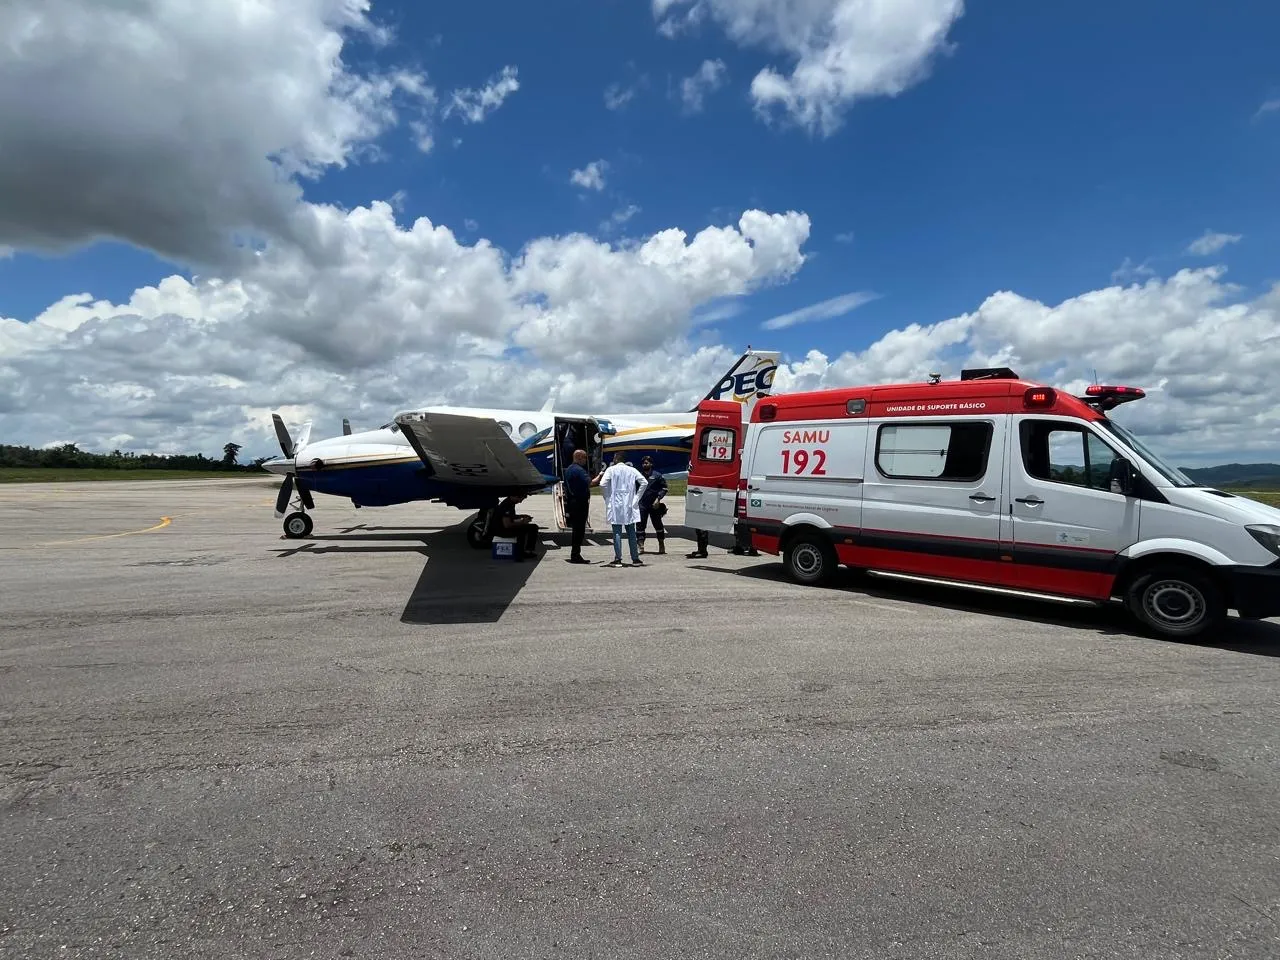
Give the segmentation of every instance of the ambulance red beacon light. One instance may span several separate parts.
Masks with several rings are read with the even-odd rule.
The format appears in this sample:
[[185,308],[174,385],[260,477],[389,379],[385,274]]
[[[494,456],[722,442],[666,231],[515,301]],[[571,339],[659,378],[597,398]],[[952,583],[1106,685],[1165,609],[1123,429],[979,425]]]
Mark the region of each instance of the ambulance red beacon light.
[[769,396],[755,404],[745,422],[740,404],[708,400],[699,406],[685,522],[698,529],[729,533],[744,523],[757,550],[781,556],[791,578],[805,584],[823,584],[840,564],[878,575],[1072,603],[1104,603],[1118,598],[1139,621],[1161,636],[1193,638],[1221,626],[1231,608],[1250,620],[1280,615],[1280,511],[1250,499],[1199,486],[1108,416],[1109,411],[1146,395],[1131,386],[1090,386],[1081,397],[1022,379],[1006,367],[963,371],[958,381],[863,386]]

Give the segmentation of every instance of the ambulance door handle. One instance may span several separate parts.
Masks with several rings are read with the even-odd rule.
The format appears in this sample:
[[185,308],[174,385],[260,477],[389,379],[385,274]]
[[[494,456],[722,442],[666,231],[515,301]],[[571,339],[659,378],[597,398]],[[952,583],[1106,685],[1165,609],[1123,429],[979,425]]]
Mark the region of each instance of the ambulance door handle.
[[977,493],[969,496],[969,499],[979,502],[988,502],[997,498],[985,494]]
[[1038,505],[1043,503],[1043,500],[1033,495],[1034,496],[1023,498],[1016,498],[1016,502],[1029,505]]

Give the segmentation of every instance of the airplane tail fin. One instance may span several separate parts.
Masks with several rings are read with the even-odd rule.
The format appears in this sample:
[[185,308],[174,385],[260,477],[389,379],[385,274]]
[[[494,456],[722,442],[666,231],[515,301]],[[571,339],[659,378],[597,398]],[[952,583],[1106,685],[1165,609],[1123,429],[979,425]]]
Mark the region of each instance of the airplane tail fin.
[[781,353],[772,351],[756,351],[749,348],[743,353],[702,399],[707,400],[730,400],[749,405],[761,394],[768,394],[771,390]]

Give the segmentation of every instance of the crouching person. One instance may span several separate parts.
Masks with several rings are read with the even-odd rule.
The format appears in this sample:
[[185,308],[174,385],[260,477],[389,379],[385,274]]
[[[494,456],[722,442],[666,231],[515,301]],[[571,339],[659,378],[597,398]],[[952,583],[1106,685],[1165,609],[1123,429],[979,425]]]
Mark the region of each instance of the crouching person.
[[536,557],[536,544],[539,539],[539,527],[534,523],[530,515],[517,513],[515,507],[525,499],[526,494],[517,494],[506,498],[498,505],[497,512],[498,532],[503,536],[516,539],[516,559]]

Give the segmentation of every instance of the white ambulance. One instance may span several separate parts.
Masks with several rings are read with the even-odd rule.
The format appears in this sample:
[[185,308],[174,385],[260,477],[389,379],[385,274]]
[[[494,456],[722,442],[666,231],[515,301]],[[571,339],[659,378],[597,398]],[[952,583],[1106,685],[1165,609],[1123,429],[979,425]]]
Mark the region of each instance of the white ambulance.
[[757,550],[781,556],[791,578],[806,585],[826,582],[838,564],[884,576],[1060,601],[1098,604],[1119,598],[1140,622],[1164,637],[1191,638],[1219,627],[1231,608],[1248,620],[1280,616],[1280,511],[1252,499],[1197,485],[1106,415],[1116,405],[1145,396],[1139,388],[1096,385],[1077,398],[1001,369],[964,370],[959,381],[867,386],[773,396],[757,401],[744,424],[741,404],[706,400],[699,406],[686,505],[687,526],[726,534],[744,523]]

